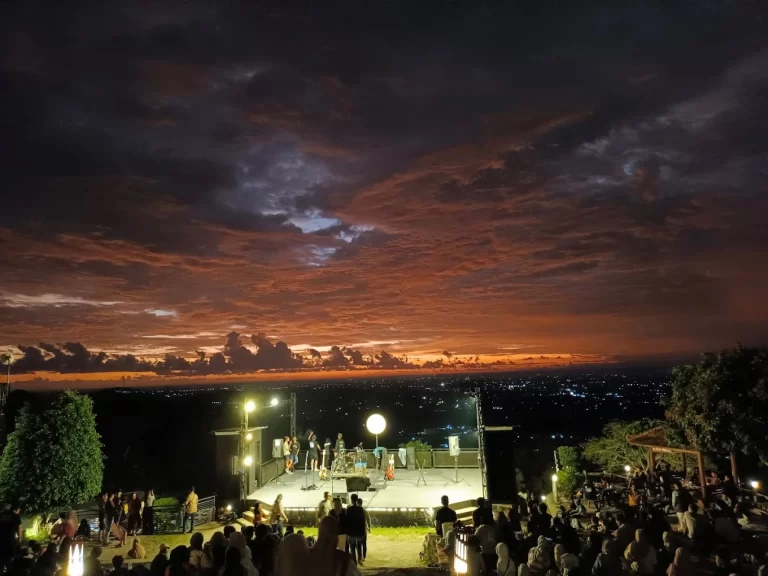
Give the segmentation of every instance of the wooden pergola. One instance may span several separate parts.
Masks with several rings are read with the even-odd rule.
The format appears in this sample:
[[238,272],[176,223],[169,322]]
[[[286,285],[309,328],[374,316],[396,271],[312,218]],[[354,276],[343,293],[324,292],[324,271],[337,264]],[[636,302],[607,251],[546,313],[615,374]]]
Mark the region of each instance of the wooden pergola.
[[677,453],[683,454],[683,473],[685,476],[686,460],[685,455],[690,454],[696,456],[699,470],[702,497],[706,500],[706,481],[703,456],[700,451],[688,448],[670,447],[665,431],[663,427],[657,427],[633,436],[628,435],[626,439],[629,444],[643,448],[648,449],[649,459],[649,469],[654,470],[656,461],[655,455]]

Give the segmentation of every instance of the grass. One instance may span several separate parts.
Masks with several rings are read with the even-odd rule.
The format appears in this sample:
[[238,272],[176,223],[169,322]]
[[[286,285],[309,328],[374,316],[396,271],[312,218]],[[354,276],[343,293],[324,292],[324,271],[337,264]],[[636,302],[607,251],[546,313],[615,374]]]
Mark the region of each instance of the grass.
[[[421,538],[426,534],[430,533],[433,529],[430,527],[373,527],[373,533],[389,540]],[[294,526],[294,530],[303,530],[305,537],[312,536],[317,537],[317,527],[311,526]]]

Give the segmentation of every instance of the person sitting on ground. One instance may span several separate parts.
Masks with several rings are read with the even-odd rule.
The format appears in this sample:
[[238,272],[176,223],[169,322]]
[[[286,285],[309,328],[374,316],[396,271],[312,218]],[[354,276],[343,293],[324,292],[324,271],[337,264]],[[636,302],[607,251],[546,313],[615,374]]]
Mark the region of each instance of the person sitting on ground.
[[117,555],[113,557],[112,562],[113,569],[110,574],[113,576],[130,576],[130,572],[123,566],[124,560],[121,555]]
[[507,510],[507,514],[509,530],[513,533],[518,533],[522,532],[522,526],[520,520],[519,514],[515,507],[512,507]]
[[655,549],[649,544],[644,532],[641,528],[635,531],[635,540],[631,542],[625,551],[624,555],[626,559],[630,564],[630,568],[633,574],[650,575],[654,573],[657,560]]
[[132,559],[146,559],[146,552],[144,548],[141,544],[139,538],[134,538],[133,543],[131,548],[128,552],[127,556]]
[[563,545],[565,552],[578,555],[581,549],[581,545],[578,532],[568,523],[560,520],[558,517],[553,520],[553,528],[555,532],[555,537],[558,542]]
[[84,559],[83,566],[83,576],[103,576],[104,571],[103,570],[102,565],[99,559],[103,551],[100,546],[96,546],[91,551],[89,555]]
[[227,545],[228,545],[229,539],[232,534],[236,532],[236,530],[234,526],[228,525],[223,528],[223,534]]
[[633,525],[627,522],[626,515],[622,512],[618,512],[616,515],[617,528],[614,534],[617,544],[620,550],[624,550],[634,539],[635,529]]
[[567,552],[565,548],[562,544],[557,544],[554,549],[554,563],[561,576],[579,576],[579,558],[576,554]]
[[486,572],[486,566],[482,552],[482,547],[479,538],[475,535],[471,535],[467,540],[467,576],[483,576]]
[[543,575],[549,570],[552,565],[552,561],[550,544],[548,540],[545,536],[539,536],[537,542],[537,546],[531,549],[528,554],[528,560],[527,564],[529,569],[532,574]]
[[[538,508],[538,514],[535,519],[535,524],[537,525],[540,534],[550,538],[554,537],[552,526],[552,517],[548,512],[548,508],[546,502],[540,502]],[[531,523],[529,522],[529,528]]]
[[688,560],[689,554],[687,549],[683,547],[679,547],[675,553],[674,561],[670,563],[666,571],[666,576],[689,576],[692,574]]
[[224,565],[219,572],[219,576],[247,576],[246,568],[243,565],[243,561],[240,550],[236,547],[232,546],[227,549],[225,556],[225,561]]
[[623,572],[623,567],[621,557],[621,550],[618,545],[616,540],[610,537],[606,537],[602,543],[602,551],[597,557],[592,567],[591,572],[592,576],[621,576]]
[[86,519],[82,519],[79,524],[75,537],[89,539],[91,535],[91,531],[89,523]]
[[[203,551],[204,538],[203,534],[199,532],[196,532],[191,535],[189,548],[190,554],[190,565],[198,571],[211,567],[212,563],[209,557]],[[254,529],[251,525],[249,528]]]
[[595,533],[590,533],[588,536],[587,547],[580,553],[580,565],[583,569],[584,573],[588,573],[591,569],[602,550],[602,546],[604,539],[603,535]]
[[496,551],[497,561],[496,566],[497,576],[517,576],[517,569],[515,563],[510,556],[509,546],[501,541],[496,547]]
[[496,547],[497,543],[496,534],[496,529],[492,514],[486,513],[482,520],[482,525],[474,532],[477,538],[480,546],[484,561],[486,566],[494,566],[496,563]]
[[705,553],[712,548],[712,528],[703,515],[699,514],[697,504],[690,504],[688,510],[683,517],[682,533],[690,539],[693,546],[694,550],[700,553]]
[[441,498],[442,507],[437,512],[435,516],[435,524],[436,532],[440,537],[444,537],[443,528],[443,524],[448,523],[454,525],[457,519],[457,515],[455,511],[449,507],[449,499],[447,495],[443,495]]
[[150,572],[151,576],[164,576],[167,567],[169,562],[168,556],[169,548],[167,544],[164,543],[160,544],[158,554],[153,559],[150,565]]
[[714,509],[709,512],[710,519],[714,528],[714,533],[716,538],[730,544],[735,544],[739,542],[741,534],[739,525],[736,522],[733,517],[722,513],[718,509]]

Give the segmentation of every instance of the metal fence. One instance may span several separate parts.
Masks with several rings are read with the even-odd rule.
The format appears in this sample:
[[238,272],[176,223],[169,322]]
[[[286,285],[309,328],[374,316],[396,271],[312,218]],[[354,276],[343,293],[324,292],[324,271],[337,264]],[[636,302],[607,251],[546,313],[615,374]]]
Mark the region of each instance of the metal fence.
[[[153,507],[153,526],[155,534],[168,534],[181,532],[184,518],[184,505],[181,503],[177,505]],[[216,520],[216,495],[198,499],[198,510],[195,516],[194,526],[198,526]],[[99,526],[99,512],[96,506],[77,510],[78,518],[87,520],[93,532],[98,532]]]

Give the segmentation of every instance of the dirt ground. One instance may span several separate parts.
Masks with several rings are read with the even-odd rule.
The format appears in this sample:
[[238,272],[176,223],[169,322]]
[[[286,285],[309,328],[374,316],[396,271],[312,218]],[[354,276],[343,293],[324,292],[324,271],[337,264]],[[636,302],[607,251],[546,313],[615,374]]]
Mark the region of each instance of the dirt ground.
[[[417,568],[424,567],[418,562],[424,536],[430,530],[426,528],[378,528],[368,538],[368,553],[365,570]],[[143,560],[133,560],[126,558],[134,538],[128,537],[125,547],[117,547],[112,542],[108,547],[104,547],[100,558],[103,564],[109,564],[115,555],[122,555],[127,563],[149,563],[158,552],[161,544],[166,544],[172,548],[179,545],[189,545],[190,534],[171,534],[173,535],[138,536],[147,553],[147,558]],[[214,524],[199,526],[197,531],[202,532],[207,542],[214,532],[223,530],[223,526]],[[316,536],[316,528],[308,527],[296,527],[305,531],[305,536]],[[96,541],[86,544],[86,554],[97,545]],[[238,530],[241,526],[235,525]]]

